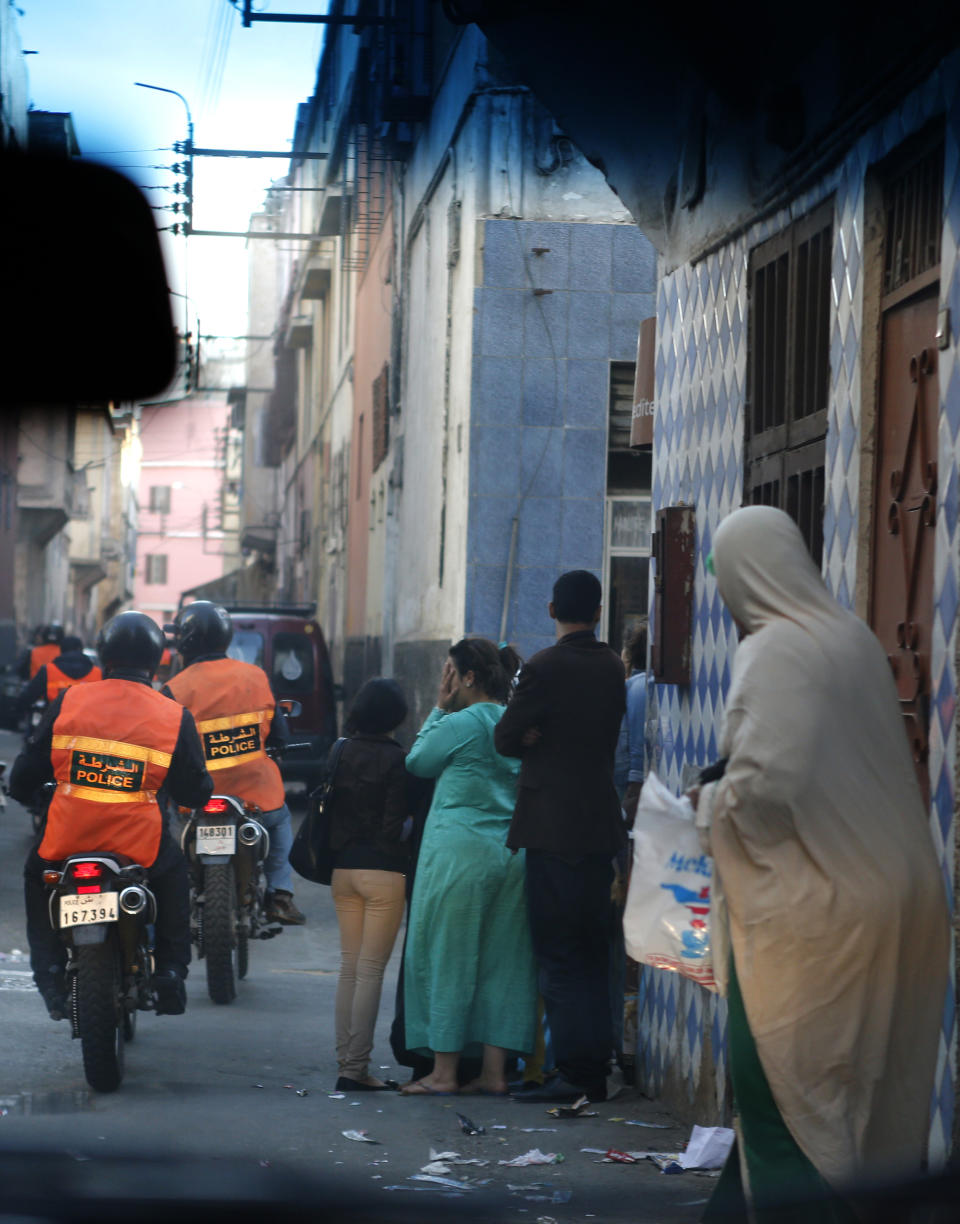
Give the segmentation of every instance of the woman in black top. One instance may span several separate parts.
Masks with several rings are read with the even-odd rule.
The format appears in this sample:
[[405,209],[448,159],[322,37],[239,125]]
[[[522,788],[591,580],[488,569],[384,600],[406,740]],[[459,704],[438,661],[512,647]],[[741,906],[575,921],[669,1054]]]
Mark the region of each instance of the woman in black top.
[[388,679],[373,679],[361,687],[348,716],[346,728],[349,737],[342,750],[330,800],[330,841],[336,857],[331,886],[340,931],[341,965],[336,998],[337,1091],[394,1089],[397,1084],[370,1076],[368,1068],[385,969],[403,917],[408,850],[403,828],[408,812],[408,780],[404,766],[405,751],[389,734],[406,718],[407,704],[398,683]]

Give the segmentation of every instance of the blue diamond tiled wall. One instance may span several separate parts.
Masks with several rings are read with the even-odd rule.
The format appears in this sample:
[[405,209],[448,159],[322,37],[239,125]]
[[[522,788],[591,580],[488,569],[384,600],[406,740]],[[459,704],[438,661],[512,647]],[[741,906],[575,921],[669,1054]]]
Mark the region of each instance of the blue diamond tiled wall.
[[[712,535],[723,516],[741,504],[746,351],[747,272],[750,249],[832,195],[834,200],[834,253],[831,282],[831,362],[823,572],[830,589],[844,605],[852,605],[856,577],[860,475],[861,338],[863,322],[863,230],[864,182],[867,169],[935,116],[946,116],[941,302],[950,307],[951,336],[940,362],[939,484],[935,574],[930,771],[932,795],[930,824],[948,894],[953,905],[956,740],[958,565],[960,430],[960,257],[960,58],[954,53],[891,114],[857,141],[841,164],[791,205],[695,265],[684,265],[661,280],[657,291],[656,416],[653,485],[654,508],[682,502],[695,504],[700,537],[696,570],[692,684],[687,688],[657,685],[653,697],[652,764],[677,789],[684,767],[714,758],[737,635],[705,565]],[[680,1075],[692,1103],[708,1060],[712,1061],[718,1115],[726,1101],[725,1004],[688,981],[660,971],[644,969],[639,994],[639,1058],[641,1081],[647,1093],[658,1094],[668,1074],[674,1084]],[[944,1012],[936,1081],[931,1104],[931,1156],[941,1160],[949,1149],[953,1121],[957,1034],[954,982],[950,981]]]

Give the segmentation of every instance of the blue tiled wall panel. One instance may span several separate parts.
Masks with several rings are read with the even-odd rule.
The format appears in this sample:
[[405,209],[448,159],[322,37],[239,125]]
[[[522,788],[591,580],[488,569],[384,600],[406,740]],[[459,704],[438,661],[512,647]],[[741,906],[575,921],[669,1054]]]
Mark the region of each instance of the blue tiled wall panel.
[[489,220],[484,223],[481,279],[476,288],[470,416],[470,472],[465,631],[498,636],[514,515],[520,522],[506,634],[526,658],[551,642],[553,625],[545,612],[554,579],[566,568],[585,568],[602,575],[610,361],[635,361],[638,327],[655,309],[656,262],[652,247],[633,225]]
[[[747,272],[750,249],[832,195],[834,199],[834,252],[831,291],[831,359],[823,571],[829,587],[841,602],[851,606],[855,589],[860,485],[864,179],[868,169],[937,114],[947,116],[940,293],[942,303],[951,306],[952,342],[940,355],[939,465],[930,749],[931,830],[942,866],[945,887],[953,905],[957,678],[955,665],[960,588],[958,522],[960,515],[960,258],[960,57],[952,55],[884,121],[857,141],[840,166],[782,211],[694,266],[684,266],[662,280],[657,289],[656,401],[653,506],[694,503],[700,536],[695,587],[693,682],[688,689],[660,685],[652,695],[656,713],[651,753],[660,775],[677,788],[685,767],[714,758],[737,636],[704,564],[717,523],[741,502],[746,355]],[[703,1071],[704,1034],[710,1026],[718,1110],[725,1097],[725,1004],[674,975],[644,969],[640,991],[640,1064],[647,1092],[658,1092],[670,1070],[673,1083],[679,1073],[692,1102]],[[949,1150],[956,1074],[955,988],[950,981],[931,1110],[931,1155],[935,1161]]]

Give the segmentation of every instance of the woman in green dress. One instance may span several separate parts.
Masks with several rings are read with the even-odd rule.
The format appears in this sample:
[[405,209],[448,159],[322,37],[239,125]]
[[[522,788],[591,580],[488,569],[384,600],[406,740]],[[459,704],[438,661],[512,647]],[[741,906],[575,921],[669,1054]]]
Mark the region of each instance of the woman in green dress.
[[403,1087],[408,1096],[458,1091],[457,1067],[462,1054],[483,1056],[481,1074],[460,1091],[499,1095],[507,1092],[505,1064],[508,1053],[527,1053],[533,1048],[536,1000],[536,975],[526,906],[523,852],[511,853],[504,843],[515,805],[519,760],[501,756],[494,748],[493,731],[503,712],[516,659],[503,660],[492,642],[474,637],[453,645],[443,671],[436,707],[429,715],[406,759],[407,769],[416,776],[438,780],[422,842],[408,926],[405,971],[405,1018],[408,1049],[434,1055],[433,1072]]

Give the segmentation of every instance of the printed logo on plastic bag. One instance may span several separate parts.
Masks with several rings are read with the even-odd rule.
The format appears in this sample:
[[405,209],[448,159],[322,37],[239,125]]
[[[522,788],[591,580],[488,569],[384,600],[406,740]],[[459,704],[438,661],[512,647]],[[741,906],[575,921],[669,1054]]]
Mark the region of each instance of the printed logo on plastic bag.
[[627,951],[633,959],[654,967],[674,971],[716,990],[711,952],[710,925],[712,862],[701,850],[689,799],[675,797],[653,773],[645,781],[639,801],[633,830],[634,861],[624,916],[624,932]]

